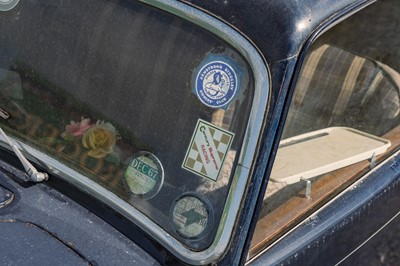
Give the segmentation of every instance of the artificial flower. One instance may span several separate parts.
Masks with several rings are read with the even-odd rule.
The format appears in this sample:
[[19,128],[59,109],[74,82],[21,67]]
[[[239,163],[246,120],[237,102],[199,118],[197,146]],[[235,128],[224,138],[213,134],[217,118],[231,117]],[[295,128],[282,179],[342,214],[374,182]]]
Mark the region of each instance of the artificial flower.
[[89,128],[84,134],[82,138],[82,143],[85,148],[90,149],[88,155],[95,158],[102,158],[112,153],[117,139],[117,133],[114,127],[110,123],[106,123],[98,121],[95,125]]
[[61,135],[64,139],[69,140],[71,140],[77,137],[78,137],[82,136],[85,132],[93,126],[90,122],[90,119],[88,118],[84,119],[82,116],[81,121],[81,122],[70,121],[72,122],[68,125],[67,125],[65,130]]

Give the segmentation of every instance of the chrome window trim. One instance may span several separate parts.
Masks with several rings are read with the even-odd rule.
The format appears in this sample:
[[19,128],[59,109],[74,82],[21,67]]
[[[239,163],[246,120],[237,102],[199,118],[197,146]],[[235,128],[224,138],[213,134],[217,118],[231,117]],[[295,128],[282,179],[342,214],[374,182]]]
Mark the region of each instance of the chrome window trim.
[[[46,164],[49,172],[62,178],[102,201],[122,214],[159,242],[179,259],[187,263],[197,265],[207,264],[219,259],[227,247],[229,243],[248,180],[252,172],[252,167],[261,132],[264,125],[264,118],[267,108],[270,90],[269,73],[264,60],[256,48],[246,39],[234,29],[221,21],[189,5],[173,0],[138,0],[140,1],[178,16],[199,26],[213,33],[231,45],[241,53],[248,62],[253,72],[254,82],[254,97],[241,152],[219,226],[216,236],[211,246],[205,250],[196,252],[189,249],[135,208],[108,190],[83,175],[41,152],[17,140],[17,146],[32,156],[41,159],[40,165]],[[6,147],[4,143],[0,145]]]
[[378,0],[367,0],[366,2],[344,14],[338,18],[333,20],[327,21],[323,26],[322,24],[319,28],[320,31],[316,31],[308,43],[307,49],[313,44],[315,40],[319,38],[322,35],[329,30],[342,22],[351,17],[363,9],[376,2]]

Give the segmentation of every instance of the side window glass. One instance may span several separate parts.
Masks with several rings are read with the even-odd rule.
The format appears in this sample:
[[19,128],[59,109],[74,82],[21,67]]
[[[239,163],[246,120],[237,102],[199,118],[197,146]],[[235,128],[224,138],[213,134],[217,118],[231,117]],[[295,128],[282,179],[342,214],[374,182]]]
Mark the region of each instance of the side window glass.
[[250,255],[254,255],[263,247],[305,218],[312,211],[337,194],[399,148],[400,142],[400,41],[399,17],[400,2],[392,0],[378,2],[368,7],[324,33],[310,48],[303,63],[286,120],[281,140],[265,195],[263,207],[254,236]]

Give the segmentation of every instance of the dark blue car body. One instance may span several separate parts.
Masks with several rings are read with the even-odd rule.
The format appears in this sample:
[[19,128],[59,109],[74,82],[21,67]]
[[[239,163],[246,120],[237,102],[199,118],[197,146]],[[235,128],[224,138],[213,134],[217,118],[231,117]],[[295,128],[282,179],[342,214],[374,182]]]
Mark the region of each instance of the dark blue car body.
[[[219,0],[213,1],[188,0],[184,1],[143,1],[189,20],[193,9],[198,25],[202,14],[207,17],[202,27],[207,28],[207,21],[214,20],[242,36],[252,44],[269,71],[263,73],[269,82],[267,105],[262,122],[262,128],[258,141],[252,169],[227,248],[215,261],[206,261],[209,265],[335,265],[339,263],[346,265],[372,263],[364,258],[368,255],[375,258],[379,255],[362,253],[371,249],[371,243],[388,230],[396,230],[388,242],[399,244],[400,182],[400,154],[396,151],[355,182],[322,203],[298,224],[287,230],[268,245],[249,257],[253,235],[258,232],[256,227],[264,196],[297,79],[309,47],[321,33],[375,2],[366,0],[314,0],[294,1],[241,0],[231,1]],[[26,175],[20,163],[10,151],[3,148],[0,154],[0,264],[9,265],[158,265],[175,265],[191,263],[183,260],[158,241],[154,235],[150,235],[115,209],[86,191],[52,174],[47,182],[41,183],[24,182]],[[50,1],[34,12],[43,12],[42,16],[51,21],[54,9],[59,5],[69,5],[71,1]],[[41,2],[30,0],[21,0],[16,8],[22,15],[29,11],[23,2]],[[132,1],[116,1],[129,9]],[[71,14],[71,19],[81,19],[75,14]]]

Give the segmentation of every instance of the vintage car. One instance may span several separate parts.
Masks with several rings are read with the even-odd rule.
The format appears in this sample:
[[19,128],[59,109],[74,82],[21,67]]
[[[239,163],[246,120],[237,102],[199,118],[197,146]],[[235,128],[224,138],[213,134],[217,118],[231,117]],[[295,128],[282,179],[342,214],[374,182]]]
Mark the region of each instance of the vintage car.
[[375,1],[367,0],[216,0],[212,1],[194,0],[0,0],[0,240],[0,265],[280,265],[395,264],[398,260],[400,208],[400,2],[396,0]]

